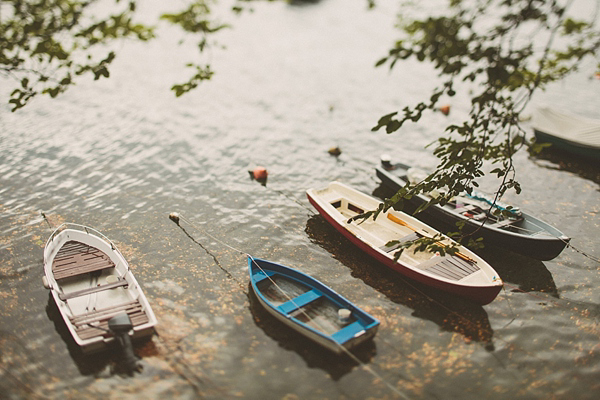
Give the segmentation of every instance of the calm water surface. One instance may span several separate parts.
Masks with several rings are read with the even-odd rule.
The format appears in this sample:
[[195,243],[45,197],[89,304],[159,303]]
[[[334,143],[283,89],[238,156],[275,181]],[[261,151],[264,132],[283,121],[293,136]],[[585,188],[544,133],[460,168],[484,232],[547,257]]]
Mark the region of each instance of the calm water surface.
[[[435,84],[435,74],[426,66],[408,62],[391,71],[373,67],[397,37],[393,27],[396,8],[385,5],[367,13],[364,1],[325,0],[305,7],[280,3],[255,5],[255,11],[232,20],[233,27],[217,37],[227,49],[214,48],[207,56],[217,75],[190,94],[176,100],[168,88],[189,76],[183,65],[197,56],[192,43],[178,45],[179,35],[162,26],[161,39],[146,45],[124,42],[110,79],[99,82],[84,81],[56,100],[40,99],[16,114],[0,107],[0,393],[2,398],[230,398],[305,399],[422,398],[426,399],[597,398],[600,394],[599,264],[570,248],[553,261],[541,262],[489,246],[480,253],[503,277],[507,287],[485,308],[433,292],[386,270],[360,253],[313,212],[305,198],[305,190],[339,180],[369,193],[383,193],[373,169],[383,152],[426,169],[436,165],[433,156],[423,147],[437,137],[449,119],[462,117],[468,110],[458,95],[449,118],[436,112],[428,121],[390,136],[369,131],[380,116],[415,102]],[[51,223],[74,222],[94,226],[118,244],[145,290],[160,323],[153,341],[135,347],[144,369],[130,378],[119,369],[118,356],[108,352],[85,358],[76,351],[41,280],[43,246],[51,231],[39,212],[44,211]],[[360,363],[345,357],[334,357],[278,323],[262,310],[249,290],[244,252],[287,264],[316,277],[381,320],[381,328],[374,341],[354,352]],[[535,159],[518,155],[518,177],[525,192],[505,197],[571,235],[575,248],[599,257],[599,167],[553,154]],[[600,82],[583,73],[535,98],[534,105],[548,102],[593,117],[600,117]],[[271,174],[265,187],[250,179],[247,169],[255,165],[265,165]],[[160,2],[143,2],[148,18],[161,11]],[[167,216],[176,210],[189,221],[177,226]],[[326,151],[337,144],[342,150],[341,157],[331,157]],[[0,91],[4,99],[11,87],[2,81]]]

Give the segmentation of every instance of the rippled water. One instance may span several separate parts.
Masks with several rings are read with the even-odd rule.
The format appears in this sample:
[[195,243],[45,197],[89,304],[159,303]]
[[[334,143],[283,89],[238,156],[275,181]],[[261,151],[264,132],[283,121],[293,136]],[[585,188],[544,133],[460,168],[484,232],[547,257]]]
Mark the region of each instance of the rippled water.
[[[232,20],[233,28],[218,35],[226,49],[214,48],[208,57],[217,75],[191,94],[175,99],[168,87],[188,77],[183,64],[197,56],[192,44],[179,46],[177,32],[161,27],[162,38],[149,44],[124,43],[109,80],[81,83],[56,100],[40,98],[16,114],[0,108],[0,295],[2,302],[0,337],[0,390],[5,398],[121,398],[143,396],[150,398],[395,398],[596,398],[600,392],[598,263],[571,249],[545,263],[489,246],[479,253],[503,276],[507,289],[485,308],[435,293],[402,278],[362,255],[312,211],[303,192],[337,179],[369,193],[382,191],[373,169],[382,153],[390,153],[410,164],[432,168],[436,160],[422,147],[434,139],[449,120],[440,114],[391,136],[369,132],[379,116],[417,101],[436,81],[429,67],[409,62],[392,70],[372,67],[397,37],[393,28],[395,8],[384,4],[368,13],[363,1],[324,0],[311,5],[257,4],[254,11]],[[74,348],[41,281],[43,244],[51,232],[40,212],[55,226],[66,220],[95,227],[119,244],[151,302],[160,324],[153,341],[135,348],[145,369],[132,377],[120,373],[117,355],[106,353],[84,358]],[[245,257],[242,252],[284,263],[316,277],[382,320],[376,340],[357,350],[357,361],[332,356],[280,324],[262,310],[249,290]],[[577,249],[599,257],[599,167],[553,153],[542,158],[517,157],[518,171],[524,193],[506,197],[565,232]],[[534,104],[549,103],[598,118],[600,82],[581,73],[536,98]],[[266,187],[250,179],[247,169],[254,165],[265,165],[270,173]],[[449,118],[458,118],[468,110],[457,98]],[[160,2],[143,2],[149,17],[161,10]],[[167,216],[176,210],[187,219],[178,227]],[[343,151],[338,158],[326,151],[337,144]],[[0,91],[4,96],[10,88],[3,82]]]

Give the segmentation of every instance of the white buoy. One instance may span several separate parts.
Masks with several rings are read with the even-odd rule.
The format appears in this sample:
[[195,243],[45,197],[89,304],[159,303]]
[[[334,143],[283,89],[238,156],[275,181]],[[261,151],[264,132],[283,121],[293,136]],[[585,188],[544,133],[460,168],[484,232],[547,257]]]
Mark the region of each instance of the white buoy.
[[174,222],[179,225],[179,222],[180,218],[179,213],[175,212],[172,212],[169,216],[170,219]]
[[388,154],[382,154],[380,157],[381,164],[385,167],[387,168],[391,166],[391,156]]
[[351,314],[351,310],[343,308],[342,308],[338,310],[338,315],[341,321],[346,321],[350,318]]

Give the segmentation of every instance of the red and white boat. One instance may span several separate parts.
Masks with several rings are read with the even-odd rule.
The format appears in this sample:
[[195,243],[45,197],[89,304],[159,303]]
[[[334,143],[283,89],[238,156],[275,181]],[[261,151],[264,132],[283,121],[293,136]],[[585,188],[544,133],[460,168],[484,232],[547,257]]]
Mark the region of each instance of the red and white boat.
[[[406,214],[392,209],[380,213],[375,220],[371,217],[365,220],[350,221],[352,217],[377,208],[381,202],[372,197],[338,182],[332,182],[324,189],[309,189],[306,194],[310,202],[326,220],[354,244],[381,263],[406,276],[427,285],[471,300],[482,305],[488,304],[495,299],[504,284],[497,272],[484,260],[462,245],[458,245],[458,253],[441,255],[430,251],[415,251],[416,245],[412,245],[404,250],[396,262],[394,258],[397,248],[403,243],[422,237],[434,237],[440,233],[417,219]],[[444,235],[438,243],[443,246],[448,246],[457,242]],[[395,243],[390,247],[389,242]]]

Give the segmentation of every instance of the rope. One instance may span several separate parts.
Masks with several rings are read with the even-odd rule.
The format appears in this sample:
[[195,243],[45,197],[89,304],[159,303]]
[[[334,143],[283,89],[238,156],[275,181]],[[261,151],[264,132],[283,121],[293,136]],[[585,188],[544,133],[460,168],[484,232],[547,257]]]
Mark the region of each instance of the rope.
[[567,242],[567,247],[571,248],[571,249],[589,259],[597,263],[600,263],[600,258],[593,256],[583,251],[576,248],[569,242],[568,244]]
[[[196,226],[190,221],[179,213],[173,213],[168,217],[185,231],[180,225],[178,220],[182,220],[212,239],[224,246],[232,250],[248,257],[256,267],[262,271],[269,280],[285,297],[289,301],[296,306],[296,307],[306,318],[310,320],[310,316],[308,314],[302,307],[298,306],[290,296],[274,281],[251,255],[236,248],[215,237],[202,229]],[[383,377],[353,354],[345,347],[335,341],[333,341],[340,349],[345,354],[364,369],[382,382],[391,390],[403,399],[408,399],[408,397],[401,392]],[[220,265],[214,256],[213,257],[218,264],[231,278],[235,279],[231,274]],[[207,251],[199,242],[192,238],[193,241],[197,243]],[[325,331],[324,327],[320,326],[321,330]],[[312,321],[319,325],[319,321]],[[191,237],[186,231],[187,235]]]
[[216,256],[206,248],[203,244],[199,242],[186,231],[184,227],[179,224],[179,218],[185,221],[194,228],[198,230],[207,236],[227,247],[235,251],[244,254],[246,253],[234,248],[211,235],[206,232],[200,228],[194,225],[193,223],[177,213],[172,213],[169,218],[174,221],[191,240],[202,248],[208,255],[212,257],[215,263],[226,275],[229,279],[233,279],[240,287],[245,294],[247,294],[244,284],[237,279],[225,268],[221,264]]

